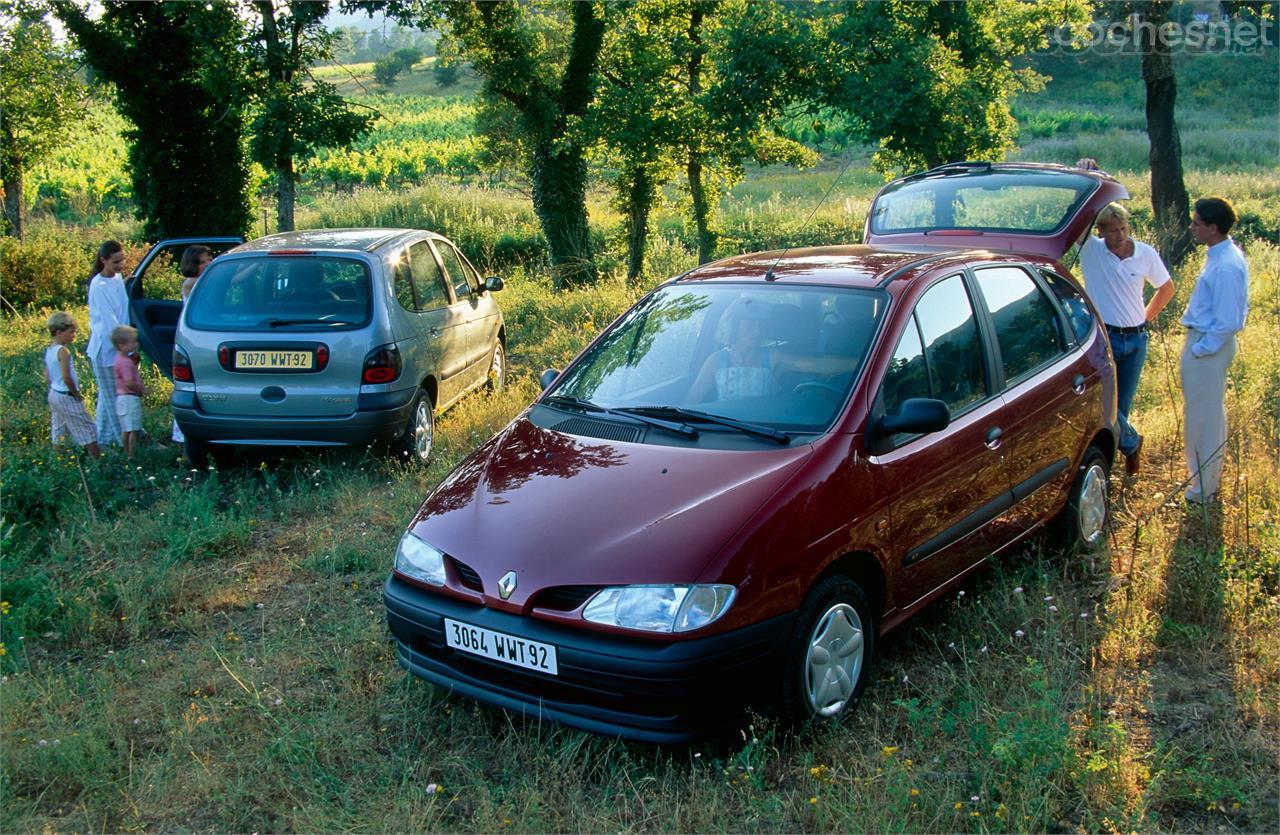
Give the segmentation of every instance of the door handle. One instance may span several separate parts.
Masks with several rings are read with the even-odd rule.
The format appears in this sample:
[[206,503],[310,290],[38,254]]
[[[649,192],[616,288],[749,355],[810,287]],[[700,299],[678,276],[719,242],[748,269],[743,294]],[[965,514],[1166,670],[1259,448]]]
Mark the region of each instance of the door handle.
[[1000,427],[992,427],[987,431],[985,439],[985,446],[989,449],[994,450],[998,449],[1001,444],[1002,430]]
[[1084,374],[1076,374],[1072,381],[1072,390],[1075,394],[1079,395],[1084,393],[1086,387]]

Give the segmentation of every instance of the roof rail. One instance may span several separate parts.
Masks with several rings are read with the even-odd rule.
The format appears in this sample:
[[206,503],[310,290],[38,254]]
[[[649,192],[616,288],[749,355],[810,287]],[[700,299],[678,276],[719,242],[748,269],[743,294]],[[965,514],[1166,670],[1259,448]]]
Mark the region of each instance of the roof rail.
[[990,171],[995,164],[989,161],[958,161],[944,164],[906,177],[904,181],[911,182],[931,176],[941,176],[970,173],[976,171]]

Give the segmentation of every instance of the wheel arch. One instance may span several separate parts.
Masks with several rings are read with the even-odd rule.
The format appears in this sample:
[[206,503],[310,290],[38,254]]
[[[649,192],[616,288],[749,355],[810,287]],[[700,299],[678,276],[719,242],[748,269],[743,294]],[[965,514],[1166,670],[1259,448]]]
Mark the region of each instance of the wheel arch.
[[834,575],[842,575],[858,583],[866,595],[874,617],[878,623],[882,618],[887,601],[888,588],[884,569],[879,559],[869,551],[857,550],[843,554],[831,562],[820,575],[815,578],[811,587]]

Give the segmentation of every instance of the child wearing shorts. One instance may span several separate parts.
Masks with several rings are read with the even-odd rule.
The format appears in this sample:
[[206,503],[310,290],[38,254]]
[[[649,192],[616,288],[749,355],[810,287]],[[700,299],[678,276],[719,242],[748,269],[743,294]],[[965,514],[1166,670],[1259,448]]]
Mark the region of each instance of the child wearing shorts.
[[54,444],[59,444],[65,435],[70,435],[73,441],[97,458],[100,454],[95,424],[86,411],[80,390],[71,347],[76,335],[77,325],[74,319],[65,311],[57,311],[46,322],[52,340],[44,354],[44,372],[49,388],[47,400],[51,415],[51,437]]
[[142,398],[147,389],[141,380],[138,368],[140,358],[137,353],[138,341],[136,328],[126,325],[118,325],[111,331],[111,342],[117,353],[113,364],[116,393],[115,404],[123,444],[127,460],[132,458],[139,434],[142,429]]

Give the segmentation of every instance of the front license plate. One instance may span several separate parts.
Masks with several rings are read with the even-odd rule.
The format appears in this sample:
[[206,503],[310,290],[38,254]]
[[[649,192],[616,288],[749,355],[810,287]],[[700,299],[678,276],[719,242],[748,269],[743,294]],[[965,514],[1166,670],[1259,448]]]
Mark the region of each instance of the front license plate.
[[452,648],[508,664],[552,675],[557,675],[556,646],[513,636],[446,618],[444,622],[447,645]]
[[280,351],[238,350],[235,355],[235,369],[240,370],[308,370],[314,367],[314,353],[310,351]]

